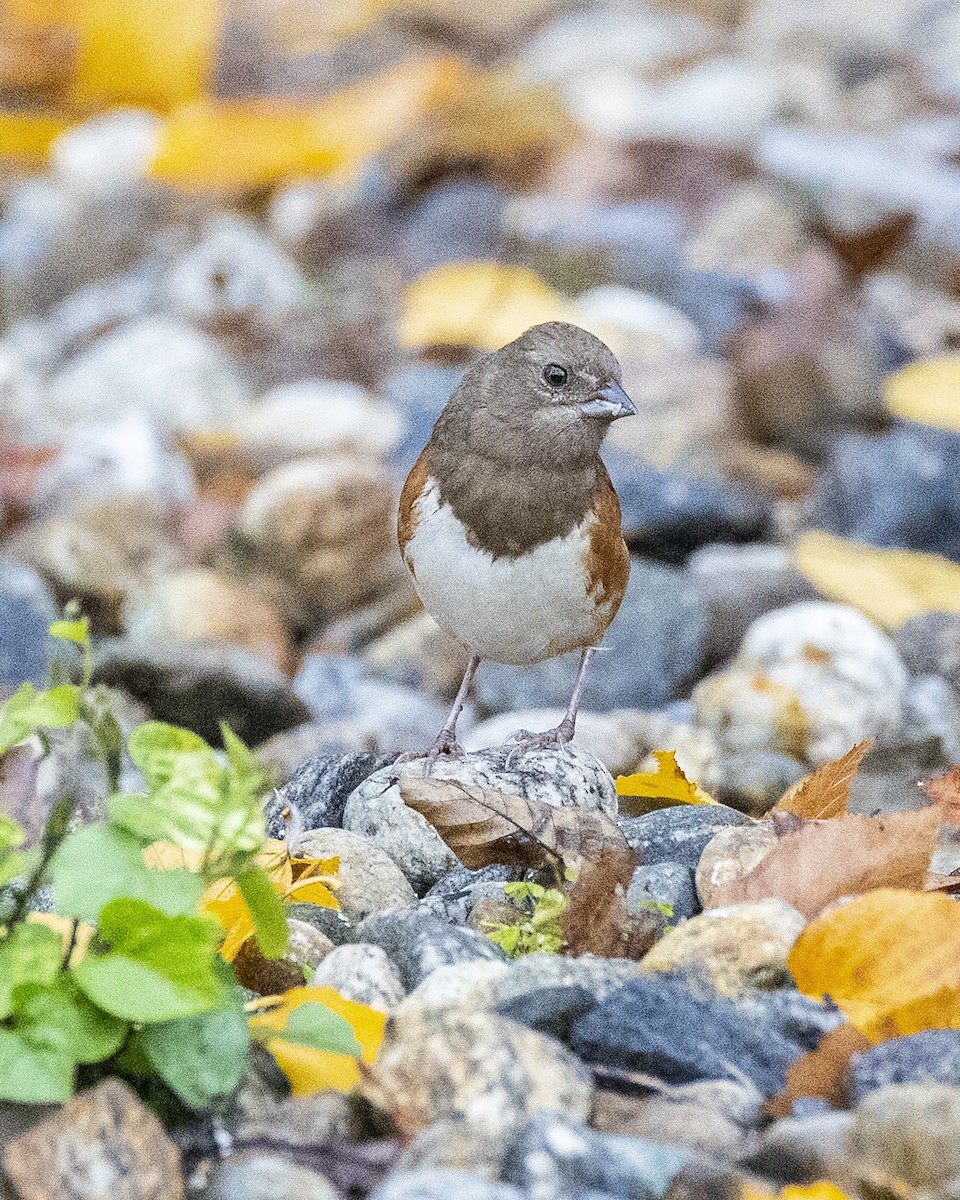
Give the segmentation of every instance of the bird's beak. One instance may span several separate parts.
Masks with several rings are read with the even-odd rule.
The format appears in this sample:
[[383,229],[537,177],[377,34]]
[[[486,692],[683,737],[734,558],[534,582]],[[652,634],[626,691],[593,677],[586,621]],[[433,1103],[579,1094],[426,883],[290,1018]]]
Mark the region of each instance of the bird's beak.
[[620,385],[615,382],[611,382],[590,399],[579,406],[579,410],[584,416],[605,418],[611,420],[636,414],[635,406]]

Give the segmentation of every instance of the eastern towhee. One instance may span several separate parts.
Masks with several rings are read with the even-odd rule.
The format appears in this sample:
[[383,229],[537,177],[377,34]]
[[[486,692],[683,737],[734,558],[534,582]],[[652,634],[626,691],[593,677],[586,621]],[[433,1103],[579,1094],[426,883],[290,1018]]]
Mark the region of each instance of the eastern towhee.
[[525,666],[579,648],[583,653],[569,706],[561,725],[543,734],[520,731],[514,738],[523,748],[561,745],[572,738],[590,653],[617,612],[627,585],[630,558],[622,536],[620,503],[598,452],[611,421],[636,412],[621,385],[619,361],[602,341],[577,326],[554,321],[532,327],[519,338],[473,364],[454,391],[401,491],[397,540],[425,609],[470,651],[471,658],[449,716],[427,758],[460,754],[455,726],[480,659]]

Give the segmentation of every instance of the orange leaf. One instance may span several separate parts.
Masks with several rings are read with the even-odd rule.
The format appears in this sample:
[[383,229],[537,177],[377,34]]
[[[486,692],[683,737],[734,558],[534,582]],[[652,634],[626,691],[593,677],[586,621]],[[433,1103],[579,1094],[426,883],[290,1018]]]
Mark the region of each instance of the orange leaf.
[[834,818],[846,812],[852,780],[856,774],[864,757],[873,744],[873,739],[864,739],[839,759],[821,764],[813,773],[807,776],[785,794],[770,813],[788,812],[808,820]]
[[940,808],[944,820],[952,824],[960,824],[960,766],[954,766],[951,770],[942,775],[923,780],[920,785],[928,797]]
[[864,1034],[848,1023],[843,1023],[827,1033],[816,1050],[806,1053],[788,1068],[786,1085],[781,1092],[766,1103],[763,1110],[772,1118],[790,1117],[795,1100],[807,1098],[823,1099],[836,1108],[847,1108],[849,1099],[849,1076],[852,1055],[870,1048],[871,1042]]
[[716,886],[709,899],[709,907],[714,908],[775,897],[784,900],[808,917],[816,916],[827,904],[842,897],[881,888],[923,888],[940,826],[940,814],[934,805],[914,812],[891,812],[872,817],[851,814],[824,821],[807,821],[798,830],[785,834],[754,869],[744,876]]
[[805,928],[788,956],[788,966],[801,992],[819,999],[829,995],[851,1023],[873,1041],[936,1028],[960,1028],[960,905],[948,895],[883,889],[855,898],[820,915]]

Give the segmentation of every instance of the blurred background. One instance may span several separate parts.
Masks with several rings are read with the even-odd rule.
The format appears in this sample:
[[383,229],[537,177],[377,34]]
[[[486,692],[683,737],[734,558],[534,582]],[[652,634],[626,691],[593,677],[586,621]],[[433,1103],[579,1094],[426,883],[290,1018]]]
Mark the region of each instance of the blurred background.
[[[614,426],[607,451],[634,560],[630,590],[588,687],[581,737],[615,770],[635,769],[652,745],[673,745],[690,771],[725,798],[757,809],[813,764],[875,735],[874,769],[893,780],[960,756],[960,295],[960,4],[955,0],[688,0],[590,4],[539,0],[2,0],[0,34],[0,467],[0,681],[6,689],[47,675],[47,621],[74,596],[95,623],[98,678],[124,688],[132,706],[215,737],[222,717],[289,771],[320,746],[385,755],[429,744],[461,675],[464,653],[421,614],[394,544],[395,503],[404,477],[467,363],[542,319],[568,319],[599,333],[619,355],[639,416]],[[479,675],[468,744],[488,744],[566,702],[574,665],[563,659],[526,672],[486,664]]]

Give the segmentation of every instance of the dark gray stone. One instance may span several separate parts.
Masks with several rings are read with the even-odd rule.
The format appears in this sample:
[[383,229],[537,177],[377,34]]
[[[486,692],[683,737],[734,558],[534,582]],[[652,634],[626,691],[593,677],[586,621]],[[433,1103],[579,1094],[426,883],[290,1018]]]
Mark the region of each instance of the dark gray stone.
[[811,1183],[817,1180],[831,1177],[832,1170],[845,1159],[846,1141],[853,1118],[853,1113],[830,1110],[802,1116],[796,1115],[776,1121],[764,1131],[756,1151],[741,1163],[746,1168],[782,1183]]
[[925,612],[907,620],[893,635],[897,650],[911,674],[920,676],[931,675],[941,675],[955,689],[960,690],[960,612]]
[[287,826],[281,815],[287,807],[293,805],[299,812],[304,830],[326,827],[341,827],[346,798],[360,783],[375,771],[389,764],[391,758],[365,753],[339,755],[325,752],[312,758],[302,764],[293,775],[274,795],[266,807],[267,834],[271,837],[282,839],[286,836]]
[[59,611],[52,594],[40,577],[28,567],[3,559],[0,563],[0,689],[14,688],[27,681],[39,686],[46,683],[54,643],[48,633],[49,625],[59,617]]
[[281,673],[260,657],[226,643],[115,640],[98,646],[95,658],[94,681],[123,689],[150,710],[156,719],[191,729],[214,745],[221,745],[220,721],[226,721],[237,735],[249,745],[257,745],[274,734],[302,723],[310,716],[306,706],[291,691]]
[[642,865],[636,868],[627,893],[627,903],[629,911],[634,914],[652,910],[660,923],[661,932],[669,925],[674,925],[697,914],[701,909],[694,881],[694,871],[691,867],[672,862],[662,862],[649,865]]
[[[604,639],[604,652],[596,655],[590,668],[583,699],[584,708],[600,711],[629,707],[655,708],[671,701],[699,676],[707,627],[707,606],[700,592],[684,572],[634,557],[631,561],[631,576],[623,603]],[[576,655],[565,655],[524,670],[500,664],[483,663],[477,675],[476,696],[479,706],[494,712],[549,707],[566,707],[576,674]]]
[[696,994],[675,978],[643,977],[630,981],[573,1024],[571,1047],[581,1058],[611,1074],[611,1082],[624,1072],[653,1075],[669,1083],[692,1082],[699,1079],[749,1080],[763,1095],[774,1095],[785,1085],[787,1069],[803,1052],[800,1046],[784,1037],[773,1023],[761,1018],[751,1021],[740,1004],[708,994]]
[[843,1023],[843,1013],[830,1001],[821,1002],[804,995],[791,986],[768,992],[758,992],[738,1000],[738,1005],[748,1018],[767,1023],[786,1039],[799,1045],[802,1049],[810,1051],[817,1049],[824,1035]]
[[597,1003],[596,997],[586,986],[576,983],[544,987],[508,997],[497,1002],[493,1009],[500,1014],[565,1043],[569,1043],[573,1022],[594,1008]]
[[286,906],[287,918],[299,920],[311,925],[325,934],[337,945],[343,944],[351,940],[351,932],[355,927],[354,923],[346,919],[340,911],[312,903],[302,902],[295,902]]
[[423,897],[422,905],[437,916],[453,925],[464,925],[474,905],[483,900],[502,900],[504,896],[503,884],[522,879],[522,869],[499,864],[492,864],[474,872],[463,866],[457,867],[441,878]]
[[706,845],[718,831],[730,826],[748,824],[749,818],[735,809],[718,805],[689,806],[681,805],[658,810],[638,817],[621,818],[620,824],[631,846],[640,853],[642,865],[672,863],[695,868]]
[[380,946],[390,959],[406,989],[410,992],[437,967],[447,964],[462,963],[481,959],[506,960],[503,951],[491,940],[473,929],[452,926],[419,904],[404,909],[378,913],[366,918],[352,930],[349,941]]
[[650,1200],[664,1195],[675,1176],[693,1158],[689,1151],[673,1146],[658,1145],[638,1138],[596,1132],[568,1120],[559,1114],[546,1112],[533,1117],[511,1142],[504,1155],[502,1177],[532,1197],[549,1197],[553,1200],[576,1200],[591,1191],[628,1200]]
[[854,1104],[874,1090],[889,1084],[910,1083],[938,1083],[956,1085],[960,1079],[960,1029],[934,1029],[893,1039],[853,1056],[851,1067],[851,1087]]
[[430,190],[406,216],[401,228],[401,261],[408,276],[415,277],[449,260],[498,258],[505,196],[500,188],[482,181],[451,179],[443,182]]
[[425,1168],[417,1170],[393,1173],[367,1200],[450,1200],[455,1197],[459,1200],[524,1200],[522,1193],[516,1188],[507,1184],[497,1183],[457,1170],[442,1168]]
[[392,457],[399,471],[408,472],[421,452],[432,431],[433,425],[464,373],[464,368],[443,366],[438,364],[418,363],[404,368],[387,378],[383,385],[384,396],[406,417],[407,429],[404,438],[394,450]]
[[721,755],[711,764],[709,787],[714,798],[731,807],[754,816],[762,815],[779,800],[787,789],[807,774],[807,767],[791,756],[774,751],[757,748]]

